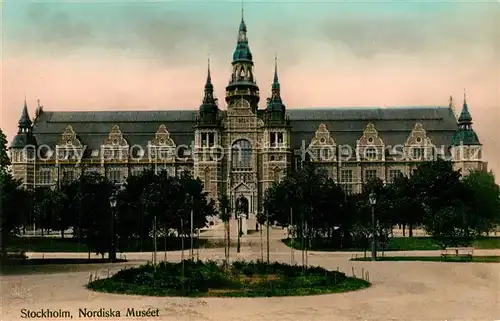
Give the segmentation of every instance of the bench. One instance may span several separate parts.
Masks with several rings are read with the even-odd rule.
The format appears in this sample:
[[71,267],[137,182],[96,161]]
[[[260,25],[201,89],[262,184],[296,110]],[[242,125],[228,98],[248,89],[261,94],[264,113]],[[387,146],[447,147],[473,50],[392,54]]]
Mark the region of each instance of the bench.
[[441,255],[442,258],[451,257],[467,257],[471,259],[473,255],[474,251],[474,247],[450,247],[442,250]]

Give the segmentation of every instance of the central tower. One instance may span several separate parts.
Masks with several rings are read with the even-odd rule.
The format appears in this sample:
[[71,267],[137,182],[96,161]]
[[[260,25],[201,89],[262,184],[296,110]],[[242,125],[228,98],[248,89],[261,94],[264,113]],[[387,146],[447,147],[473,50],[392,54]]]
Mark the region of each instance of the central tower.
[[239,101],[244,100],[248,102],[253,112],[256,113],[258,107],[259,97],[259,88],[256,83],[253,72],[254,65],[251,51],[249,47],[247,33],[247,28],[245,23],[242,8],[242,18],[239,26],[237,46],[233,54],[232,67],[232,74],[228,85],[226,88],[226,102],[229,108],[234,105]]

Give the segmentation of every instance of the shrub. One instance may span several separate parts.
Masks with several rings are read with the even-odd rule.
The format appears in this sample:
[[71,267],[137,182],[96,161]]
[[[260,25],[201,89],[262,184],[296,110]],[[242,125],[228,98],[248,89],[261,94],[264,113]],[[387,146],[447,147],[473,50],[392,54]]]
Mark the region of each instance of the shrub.
[[95,281],[89,284],[88,288],[100,291],[118,293],[163,296],[200,296],[205,295],[244,297],[273,296],[299,295],[329,293],[366,287],[370,283],[363,281],[352,286],[350,279],[346,277],[344,273],[337,271],[329,271],[320,267],[311,267],[304,269],[300,266],[296,266],[279,263],[268,264],[260,261],[252,262],[235,261],[228,272],[223,266],[213,261],[206,262],[190,260],[185,260],[184,262],[176,263],[163,262],[157,265],[156,270],[150,264],[122,270],[108,279]]

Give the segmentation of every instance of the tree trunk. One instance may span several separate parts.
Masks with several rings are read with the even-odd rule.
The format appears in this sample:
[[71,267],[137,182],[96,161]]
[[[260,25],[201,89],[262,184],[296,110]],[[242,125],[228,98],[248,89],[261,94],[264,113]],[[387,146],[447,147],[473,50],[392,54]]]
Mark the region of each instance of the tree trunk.
[[264,259],[264,255],[263,242],[263,235],[262,226],[260,229],[260,234],[261,250],[261,260],[263,263]]
[[164,234],[164,260],[166,263],[167,259],[167,244],[168,230],[167,226],[165,223]]
[[64,229],[61,229],[61,239],[65,239],[64,238],[65,233],[63,232],[65,232]]
[[227,257],[228,265],[229,267],[230,255],[231,246],[230,229],[230,217],[227,224],[227,237],[228,241],[227,242],[228,250]]
[[402,227],[403,237],[407,236],[405,234],[405,226],[407,225],[403,224]]
[[413,237],[413,225],[411,222],[408,227],[409,233],[409,237]]

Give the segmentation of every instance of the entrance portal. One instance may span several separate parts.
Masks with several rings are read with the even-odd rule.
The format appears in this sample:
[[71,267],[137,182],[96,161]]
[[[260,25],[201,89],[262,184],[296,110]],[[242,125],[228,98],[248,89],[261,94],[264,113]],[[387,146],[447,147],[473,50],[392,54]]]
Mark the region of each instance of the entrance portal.
[[240,195],[236,201],[236,207],[235,209],[236,215],[240,215],[244,214],[248,219],[249,209],[249,202],[247,198],[241,194]]

